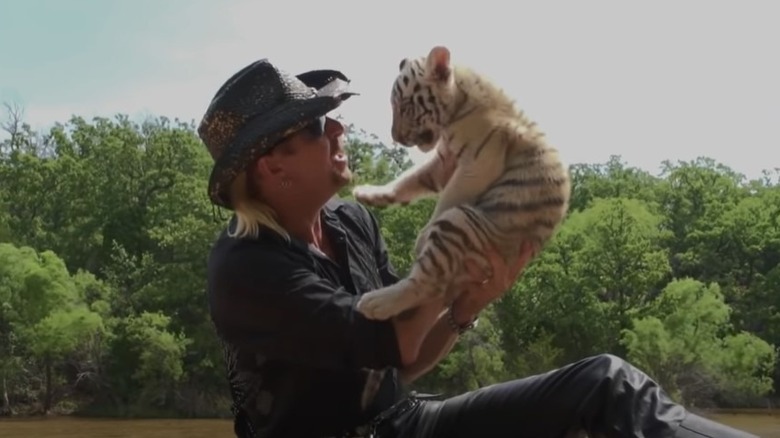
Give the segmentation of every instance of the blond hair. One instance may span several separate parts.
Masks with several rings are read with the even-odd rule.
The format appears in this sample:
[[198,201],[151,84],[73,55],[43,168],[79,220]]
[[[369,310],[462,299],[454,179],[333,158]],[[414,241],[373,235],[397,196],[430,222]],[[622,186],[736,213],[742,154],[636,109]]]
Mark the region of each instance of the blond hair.
[[249,237],[254,238],[258,236],[261,226],[269,229],[277,233],[286,240],[289,240],[289,235],[285,229],[278,223],[274,210],[255,196],[249,182],[249,176],[246,172],[242,172],[236,177],[231,186],[230,191],[230,197],[237,220],[236,226],[235,230],[229,233],[230,237],[239,238]]

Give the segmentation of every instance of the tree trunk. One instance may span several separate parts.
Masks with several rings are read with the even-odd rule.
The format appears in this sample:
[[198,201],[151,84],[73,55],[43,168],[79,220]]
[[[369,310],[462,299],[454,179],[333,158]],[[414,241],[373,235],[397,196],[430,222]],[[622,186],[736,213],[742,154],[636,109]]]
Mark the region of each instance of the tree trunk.
[[51,409],[53,396],[52,391],[52,369],[51,358],[47,355],[45,359],[45,383],[46,389],[43,411],[44,415],[49,414]]
[[7,384],[7,380],[5,375],[3,375],[2,380],[2,385],[3,403],[0,407],[0,416],[10,416],[12,412],[11,411],[10,401],[8,391]]

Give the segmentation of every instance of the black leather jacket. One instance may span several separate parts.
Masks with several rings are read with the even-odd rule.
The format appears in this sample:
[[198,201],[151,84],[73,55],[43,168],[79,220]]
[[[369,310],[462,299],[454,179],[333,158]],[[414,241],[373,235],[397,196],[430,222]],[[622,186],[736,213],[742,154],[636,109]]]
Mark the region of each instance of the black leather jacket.
[[[387,321],[370,321],[354,310],[359,294],[397,281],[375,218],[360,204],[333,199],[322,212],[323,228],[330,235],[339,259],[335,262],[314,252],[304,243],[294,239],[290,244],[274,233],[266,231],[257,239],[233,239],[223,231],[209,255],[208,276],[209,305],[214,326],[223,343],[237,436],[266,437],[304,437],[334,434],[362,423],[393,404],[401,397],[396,368],[400,367],[400,356],[393,326]],[[360,398],[369,370],[388,368],[377,396],[367,410],[360,410]],[[228,227],[236,226],[234,218]]]

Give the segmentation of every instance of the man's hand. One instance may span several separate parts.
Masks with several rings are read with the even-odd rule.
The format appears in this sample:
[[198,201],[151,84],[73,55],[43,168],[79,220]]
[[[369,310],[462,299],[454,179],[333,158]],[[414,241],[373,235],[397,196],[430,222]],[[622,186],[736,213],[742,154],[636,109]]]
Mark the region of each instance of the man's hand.
[[464,292],[453,302],[453,315],[457,324],[465,324],[472,320],[478,313],[494,300],[502,296],[512,285],[534,255],[535,249],[531,243],[524,242],[521,246],[520,253],[517,263],[513,266],[508,266],[496,250],[488,251],[488,259],[493,268],[494,275],[490,277],[473,262],[467,261],[466,268],[474,281],[464,285]]

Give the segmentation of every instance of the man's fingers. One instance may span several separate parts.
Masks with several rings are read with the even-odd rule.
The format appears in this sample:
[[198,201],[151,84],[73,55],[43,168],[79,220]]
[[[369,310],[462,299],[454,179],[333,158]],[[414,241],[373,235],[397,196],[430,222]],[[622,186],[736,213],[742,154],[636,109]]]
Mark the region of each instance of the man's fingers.
[[481,282],[484,278],[485,274],[483,270],[479,266],[477,263],[470,259],[465,260],[466,269],[471,277],[473,278],[476,283]]
[[490,287],[491,283],[495,287],[506,289],[510,287],[524,268],[534,256],[534,245],[529,242],[523,242],[520,249],[520,253],[516,262],[512,265],[507,265],[505,260],[501,256],[499,252],[494,248],[485,253],[489,263],[493,268],[493,277],[488,277],[491,272],[484,272],[479,265],[475,261],[468,259],[465,261],[466,269],[473,280],[473,285],[477,287]]
[[533,257],[534,253],[534,245],[528,242],[524,242],[521,246],[521,250],[520,254],[516,263],[513,267],[513,271],[507,272],[506,281],[506,287],[510,287],[516,279]]
[[515,268],[517,272],[522,269],[531,259],[533,257],[534,249],[532,243],[524,242],[522,246],[522,250],[519,257],[518,262]]

